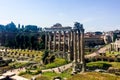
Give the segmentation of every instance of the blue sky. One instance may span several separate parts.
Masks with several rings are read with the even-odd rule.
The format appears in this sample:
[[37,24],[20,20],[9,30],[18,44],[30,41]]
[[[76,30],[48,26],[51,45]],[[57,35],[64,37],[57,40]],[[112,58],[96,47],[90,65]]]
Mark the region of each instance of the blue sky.
[[41,27],[49,27],[56,23],[60,23],[64,26],[73,26],[74,22],[79,22],[83,24],[86,31],[107,31],[111,30],[120,29],[120,0],[0,0],[0,24],[6,24],[11,22],[12,20],[16,25],[19,24],[25,24],[23,25],[32,24],[37,25]]

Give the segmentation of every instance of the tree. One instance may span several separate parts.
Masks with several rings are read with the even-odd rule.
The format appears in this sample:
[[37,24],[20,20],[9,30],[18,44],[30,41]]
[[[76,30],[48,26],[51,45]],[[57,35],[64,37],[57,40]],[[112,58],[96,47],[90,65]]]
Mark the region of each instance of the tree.
[[17,34],[15,38],[16,46],[16,48],[21,48],[21,41],[20,34]]
[[39,45],[39,49],[45,49],[45,34],[42,34],[41,37],[41,41]]
[[30,44],[30,40],[29,36],[25,35],[27,36],[23,36],[25,37],[25,48],[29,48]]

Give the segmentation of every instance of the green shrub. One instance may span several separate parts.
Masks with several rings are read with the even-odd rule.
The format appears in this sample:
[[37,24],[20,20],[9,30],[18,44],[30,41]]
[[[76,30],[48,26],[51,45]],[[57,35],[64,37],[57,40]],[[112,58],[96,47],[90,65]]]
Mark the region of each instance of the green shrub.
[[88,69],[92,69],[93,70],[94,69],[98,69],[96,68],[101,69],[108,69],[111,65],[112,67],[112,65],[106,62],[99,61],[97,62],[93,62],[87,63],[87,67]]
[[47,50],[45,50],[42,56],[42,60],[44,64],[47,64],[47,62],[45,62],[45,61],[49,54],[49,51]]

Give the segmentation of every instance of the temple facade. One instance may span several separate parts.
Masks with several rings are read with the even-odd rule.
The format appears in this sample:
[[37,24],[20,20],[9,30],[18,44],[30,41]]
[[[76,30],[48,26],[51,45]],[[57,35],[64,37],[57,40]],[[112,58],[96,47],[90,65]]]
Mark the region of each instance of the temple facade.
[[73,72],[77,72],[78,71],[83,72],[85,71],[85,67],[84,52],[84,30],[83,25],[77,22],[74,25],[74,27],[62,27],[61,23],[60,25],[59,23],[54,25],[50,28],[44,28],[45,32],[45,49],[48,50],[55,52],[57,51],[61,51],[63,52],[62,55],[63,58],[68,59],[68,61],[72,61],[73,63]]

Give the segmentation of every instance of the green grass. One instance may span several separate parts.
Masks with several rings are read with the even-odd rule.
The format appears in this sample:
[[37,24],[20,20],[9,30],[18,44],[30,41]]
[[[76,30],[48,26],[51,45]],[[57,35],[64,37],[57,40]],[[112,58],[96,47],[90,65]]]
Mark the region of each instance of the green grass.
[[39,76],[34,80],[52,80],[50,78],[43,76]]
[[[62,73],[48,72],[46,72],[42,73],[42,76],[38,76],[36,80],[51,80],[55,77],[61,77],[62,79],[67,78],[67,80],[120,80],[120,77],[113,74],[104,73],[94,72],[88,72],[77,74],[73,76],[71,75],[72,69],[69,69],[67,70]],[[120,63],[118,62],[110,62],[96,61],[98,62],[93,62],[87,63],[87,66],[92,67],[98,66],[98,68],[102,68],[103,69],[105,67],[111,66],[116,68],[120,68]],[[34,76],[36,76],[28,73],[26,73],[24,74],[23,72],[21,76],[25,77],[29,79],[33,77]]]
[[[65,78],[70,78],[72,76],[70,74],[71,70],[68,70],[62,73],[48,72],[46,72],[42,73],[42,77],[41,77],[39,76],[36,78],[39,80],[43,80],[41,78],[45,77],[43,78],[47,78],[47,80],[52,80],[53,78],[58,76],[62,78],[62,79]],[[20,74],[19,75],[28,79],[30,79],[34,76],[36,75],[26,72],[20,72]]]
[[68,62],[64,59],[58,58],[57,57],[53,63],[50,63],[44,66],[48,69],[49,68],[53,68],[66,64]]
[[106,56],[113,56],[114,58],[114,56],[119,54],[120,56],[120,52],[115,52],[117,51],[112,52],[106,51]]
[[91,62],[87,63],[87,65],[85,66],[90,67],[95,67],[103,69],[106,67],[111,67],[109,66],[116,68],[120,68],[120,62],[108,62],[102,61],[99,61],[95,62]]
[[36,70],[33,71],[29,70],[28,71],[22,72],[19,73],[19,77],[20,76],[30,79],[34,76],[39,74],[40,72]]
[[[62,73],[49,72],[45,72],[41,74],[43,75],[41,76],[49,78],[48,80],[53,80],[54,77],[61,77],[62,79],[67,78],[73,77],[71,75],[71,71],[73,70],[69,69],[67,70]],[[37,79],[40,80],[41,80],[41,78]]]
[[87,65],[87,68],[92,69],[93,69],[93,70],[98,68],[99,69],[107,69],[111,66],[113,65],[108,62],[98,61],[96,62],[91,62],[87,63],[86,67]]
[[77,74],[66,80],[120,80],[120,77],[118,76],[108,74],[96,72],[87,72],[85,73]]
[[[37,77],[37,80],[45,80],[42,78],[45,78],[47,80],[51,80],[55,77],[61,77],[62,79],[65,78],[70,78],[71,76],[71,74],[72,68],[66,70],[62,73],[58,73],[52,72],[44,72],[42,73],[42,77],[40,76]],[[30,79],[34,76],[39,75],[39,73],[37,74],[35,74],[37,71],[32,72],[30,69],[29,71],[21,72],[19,73],[19,77],[20,76]]]
[[111,62],[109,63],[113,66],[112,67],[116,68],[120,68],[120,62]]
[[25,62],[12,62],[14,63],[10,63],[9,66],[13,68],[18,68],[27,66],[31,63]]
[[33,75],[26,73],[23,75],[19,75],[26,78],[28,79],[30,79],[34,76]]

